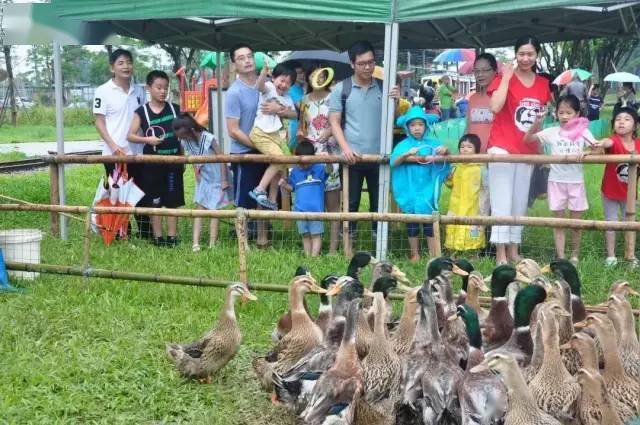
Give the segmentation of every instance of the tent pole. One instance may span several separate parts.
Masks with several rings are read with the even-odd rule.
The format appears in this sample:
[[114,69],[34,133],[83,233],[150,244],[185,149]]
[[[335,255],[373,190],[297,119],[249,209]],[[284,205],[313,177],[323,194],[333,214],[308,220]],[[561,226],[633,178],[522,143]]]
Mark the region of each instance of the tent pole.
[[[57,154],[62,155],[65,153],[64,148],[64,127],[63,94],[63,89],[61,65],[60,44],[54,40],[53,45],[54,77],[55,109],[56,127]],[[65,183],[64,164],[58,164],[58,179],[59,205],[65,205]],[[60,215],[59,219],[60,237],[63,240],[67,240],[67,221],[65,216]]]
[[[391,88],[396,85],[396,72],[398,57],[399,25],[397,23],[385,24],[384,67],[383,94],[381,125],[381,136],[380,153],[386,155],[391,152],[393,145],[393,133],[395,109],[396,105],[394,99],[389,98],[389,92]],[[389,209],[390,183],[390,168],[388,163],[380,164],[379,179],[379,189],[378,212],[387,212]],[[382,260],[386,259],[388,247],[388,222],[378,222],[376,241],[376,257]]]
[[216,74],[216,100],[217,104],[216,109],[216,127],[217,131],[216,138],[224,153],[228,153],[229,151],[224,135],[223,126],[223,115],[222,110],[223,106],[222,97],[222,63],[221,65],[222,56],[220,51],[216,51],[216,61],[217,65],[215,70]]

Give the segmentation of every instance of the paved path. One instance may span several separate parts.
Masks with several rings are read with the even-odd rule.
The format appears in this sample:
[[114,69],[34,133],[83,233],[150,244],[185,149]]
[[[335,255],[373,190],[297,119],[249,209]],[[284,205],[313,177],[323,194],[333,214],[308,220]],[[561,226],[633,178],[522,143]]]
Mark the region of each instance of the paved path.
[[[57,146],[56,142],[28,142],[24,143],[0,144],[0,153],[17,152],[21,152],[28,156],[38,156],[47,155],[49,151],[57,151]],[[100,150],[102,147],[102,142],[97,140],[91,141],[71,141],[65,142],[65,153],[93,150]]]

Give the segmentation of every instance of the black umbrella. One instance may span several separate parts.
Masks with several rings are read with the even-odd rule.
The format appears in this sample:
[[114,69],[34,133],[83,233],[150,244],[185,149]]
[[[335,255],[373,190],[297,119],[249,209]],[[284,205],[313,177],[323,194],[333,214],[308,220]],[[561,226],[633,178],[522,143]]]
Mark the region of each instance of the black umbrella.
[[347,52],[341,53],[329,50],[304,50],[302,51],[293,51],[282,63],[287,64],[288,62],[295,61],[301,63],[305,70],[311,70],[320,67],[330,67],[334,69],[334,80],[339,81],[354,74],[351,65]]

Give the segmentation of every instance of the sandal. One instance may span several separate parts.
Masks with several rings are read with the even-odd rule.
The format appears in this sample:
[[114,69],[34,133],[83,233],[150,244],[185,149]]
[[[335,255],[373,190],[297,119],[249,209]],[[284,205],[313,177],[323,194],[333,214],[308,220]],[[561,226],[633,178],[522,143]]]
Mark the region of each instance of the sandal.
[[200,250],[201,249],[199,244],[193,244],[192,247],[192,251],[195,252],[199,252]]
[[618,262],[616,257],[607,257],[605,260],[605,266],[608,267],[612,267],[616,266]]
[[634,269],[638,268],[639,265],[640,267],[640,261],[637,259],[639,258],[633,257],[635,258],[628,259],[629,265],[630,268]]
[[257,204],[263,207],[272,210],[277,210],[277,205],[273,202],[269,200],[265,191],[262,191],[255,189],[252,190],[247,193],[251,198],[255,200]]

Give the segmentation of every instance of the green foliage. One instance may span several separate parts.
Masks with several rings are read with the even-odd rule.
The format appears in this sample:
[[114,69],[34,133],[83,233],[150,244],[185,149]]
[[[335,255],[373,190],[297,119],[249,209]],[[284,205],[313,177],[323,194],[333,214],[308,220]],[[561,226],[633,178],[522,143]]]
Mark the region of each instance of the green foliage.
[[15,161],[20,160],[28,158],[27,157],[24,153],[15,151],[11,151],[11,152],[4,153],[0,153],[0,162],[9,161]]
[[[4,124],[0,130],[0,144],[5,143],[42,142],[51,142],[56,140],[56,126],[39,124],[35,125],[28,124],[17,127]],[[99,137],[94,125],[77,125],[75,126],[66,126],[64,130],[64,138],[66,141],[87,140],[97,140]]]

